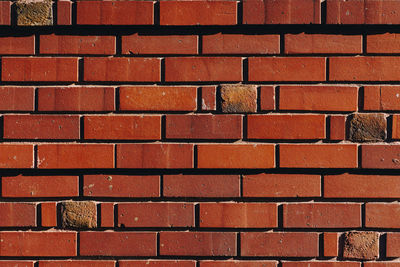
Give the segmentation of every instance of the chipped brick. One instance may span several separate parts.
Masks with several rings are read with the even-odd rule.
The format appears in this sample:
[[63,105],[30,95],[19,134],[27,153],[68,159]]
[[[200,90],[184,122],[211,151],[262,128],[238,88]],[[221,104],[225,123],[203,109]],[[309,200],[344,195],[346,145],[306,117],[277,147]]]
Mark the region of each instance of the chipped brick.
[[72,201],[62,202],[62,207],[61,211],[62,215],[62,227],[67,228],[71,227],[72,228],[93,228],[97,227],[97,210],[95,202],[85,201],[76,202]]
[[221,101],[222,101],[221,105],[223,113],[247,113],[256,112],[257,108],[257,87],[254,85],[222,85],[221,90]]

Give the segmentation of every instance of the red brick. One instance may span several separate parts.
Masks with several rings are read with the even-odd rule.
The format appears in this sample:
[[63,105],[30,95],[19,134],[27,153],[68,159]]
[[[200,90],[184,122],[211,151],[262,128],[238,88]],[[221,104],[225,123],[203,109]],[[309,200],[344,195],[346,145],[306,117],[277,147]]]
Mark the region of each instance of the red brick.
[[234,34],[223,34],[219,33],[212,35],[204,35],[202,41],[203,39],[203,45],[202,50],[204,54],[278,54],[280,51],[280,35],[256,35]]
[[400,110],[400,102],[397,100],[400,96],[400,86],[376,86],[370,85],[372,86],[364,86],[364,110]]
[[285,174],[257,174],[255,175],[247,175],[243,176],[243,197],[272,197],[274,198],[279,197],[321,197],[321,177],[318,175]]
[[371,34],[367,35],[366,44],[366,49],[367,53],[399,53],[400,51],[400,35],[395,33],[386,33],[382,34]]
[[0,1],[0,25],[10,25],[11,23],[11,1]]
[[198,163],[197,164],[198,168],[223,168],[246,169],[257,168],[261,169],[268,168],[275,168],[275,146],[270,144],[205,144],[197,146]]
[[283,144],[279,146],[280,156],[280,167],[289,168],[358,168],[358,160],[357,145],[349,144],[299,144],[301,145],[293,144]]
[[0,267],[34,267],[34,262],[32,261],[18,261],[14,260],[12,261],[0,261]]
[[3,137],[6,139],[79,139],[80,124],[79,120],[79,116],[63,115],[5,115],[3,118]]
[[172,87],[160,86],[144,86],[140,87],[120,87],[120,110],[143,111],[192,111],[197,109],[197,88],[193,87],[171,86]]
[[126,36],[122,36],[122,54],[133,54],[137,55],[146,54],[198,54],[198,36],[194,35],[170,35],[166,36],[140,35],[136,33],[132,35]]
[[56,227],[57,225],[57,203],[55,202],[46,202],[40,204],[41,214],[41,226],[44,227]]
[[400,119],[399,115],[396,115],[396,114],[392,116],[392,139],[400,139]]
[[243,24],[317,24],[321,23],[320,1],[316,0],[245,0],[243,3]]
[[34,168],[34,154],[33,145],[17,144],[0,144],[0,168]]
[[275,110],[275,88],[272,86],[261,86],[260,90],[260,94],[259,99],[260,97],[260,107],[262,111],[268,110]]
[[329,198],[400,198],[400,188],[397,186],[400,181],[400,177],[395,176],[371,175],[359,175],[344,174],[340,175],[329,175],[324,177],[324,197]]
[[339,237],[338,233],[331,233],[325,232],[327,233],[323,233],[323,249],[324,247],[323,255],[326,257],[337,257],[338,255],[338,241]]
[[292,233],[270,232],[246,232],[241,234],[241,256],[260,256],[283,257],[317,257],[319,254],[319,233],[304,233],[300,232]]
[[[101,81],[124,82],[154,82],[161,81],[161,62],[159,58],[136,58],[128,57],[130,58],[115,57],[111,58],[95,57],[84,58],[84,81]],[[114,3],[122,3],[120,2],[111,2]]]
[[40,53],[43,54],[97,54],[101,55],[108,54],[115,54],[116,50],[116,40],[115,36],[80,36],[58,35],[53,34],[49,35],[40,35]]
[[236,233],[220,232],[160,232],[160,255],[187,256],[235,256],[237,252],[236,239]]
[[193,144],[117,144],[117,168],[161,168],[193,168],[194,157],[193,154],[194,149]]
[[118,206],[118,225],[126,227],[194,227],[194,204],[184,203],[120,203]]
[[37,58],[17,57],[2,57],[2,81],[13,82],[13,81],[26,82],[30,81],[33,82],[78,82],[78,58],[44,57]]
[[261,267],[259,266],[266,267],[276,267],[278,262],[274,261],[260,261],[254,260],[256,261],[250,261],[228,260],[226,261],[201,261],[200,266],[203,267]]
[[325,53],[332,54],[338,53],[343,54],[358,54],[362,53],[362,35],[348,35],[326,34],[309,34],[301,33],[299,34],[289,34],[285,35],[285,54],[323,54]]
[[329,139],[332,140],[345,140],[346,136],[346,116],[338,115],[331,115],[330,117],[329,115],[330,129],[330,134]]
[[295,203],[291,204],[283,204],[283,227],[286,228],[354,228],[361,227],[361,204],[325,203]]
[[101,221],[100,223],[101,227],[114,227],[114,203],[101,203],[100,205],[101,217]]
[[40,87],[38,90],[38,110],[41,111],[115,111],[114,88],[110,87]]
[[362,152],[361,159],[362,157],[361,163],[361,167],[364,168],[389,169],[396,169],[400,168],[400,159],[398,156],[400,153],[400,146],[396,145],[362,145],[361,148],[361,154]]
[[193,267],[197,266],[195,261],[183,260],[119,260],[119,266],[122,267]]
[[201,115],[197,114],[195,115],[166,115],[166,138],[169,139],[242,139],[242,115]]
[[5,202],[0,204],[0,217],[2,218],[0,221],[0,227],[23,227],[36,226],[36,204],[32,203],[17,203]]
[[250,57],[248,60],[249,81],[325,81],[326,77],[325,69],[326,59],[321,57],[320,58],[304,57]]
[[166,1],[160,1],[160,24],[163,25],[235,25],[237,22],[237,3],[234,1]]
[[204,86],[202,87],[201,88],[201,110],[204,111],[215,111],[216,109],[216,86]]
[[364,262],[364,267],[398,267],[400,266],[400,262],[392,261],[390,262]]
[[400,255],[400,233],[387,233],[386,239],[386,257],[399,257]]
[[277,227],[277,205],[274,203],[200,203],[200,227],[223,228],[272,228]]
[[365,226],[372,228],[400,228],[400,222],[396,219],[400,214],[400,205],[397,203],[366,203],[365,208]]
[[163,195],[166,197],[212,197],[216,198],[233,197],[240,197],[240,177],[237,175],[164,175],[163,180]]
[[0,40],[0,54],[11,55],[15,54],[16,55],[31,55],[35,54],[35,36],[31,35],[33,36],[9,37],[1,37]]
[[282,267],[361,267],[361,263],[359,262],[354,262],[346,261],[336,262],[328,261],[330,262],[324,261],[312,261],[304,262],[306,261],[301,262],[298,261],[294,262],[282,262]]
[[72,23],[72,2],[70,1],[57,1],[57,25],[71,25]]
[[97,139],[120,140],[161,140],[161,115],[119,115],[111,116],[107,115],[101,116],[95,115],[97,116],[84,116],[84,139]]
[[78,169],[85,168],[83,169],[98,168],[114,168],[114,146],[111,144],[42,144],[38,146],[37,165],[39,169]]
[[180,82],[189,81],[193,82],[210,81],[242,81],[243,77],[242,70],[242,59],[239,57],[178,57],[180,58],[170,57],[165,59],[165,80],[168,82]]
[[26,176],[18,175],[20,176],[8,177],[2,177],[2,197],[37,197],[39,198],[44,197],[73,197],[79,195],[79,188],[78,176]]
[[131,198],[156,197],[160,196],[160,176],[139,176],[117,175],[85,175],[84,178],[83,192],[84,196],[95,197],[127,197]]
[[50,232],[38,231],[36,232],[0,232],[0,238],[2,241],[0,244],[0,256],[21,257],[69,257],[77,255],[77,233],[70,231],[54,231]]
[[324,139],[326,135],[325,130],[325,115],[297,115],[276,114],[272,115],[247,115],[247,138],[250,139]]
[[0,110],[5,111],[34,111],[34,87],[0,87]]
[[77,24],[88,25],[152,25],[154,22],[154,3],[151,1],[77,1]]
[[156,233],[146,232],[80,232],[80,255],[83,256],[156,256],[157,244]]
[[297,86],[279,86],[279,108],[282,110],[298,110],[321,111],[356,111],[358,106],[358,88],[355,86],[306,86],[308,85],[301,86],[295,85]]
[[47,261],[39,261],[39,267],[115,267],[115,261],[99,260],[93,261],[95,260],[51,260]]
[[335,57],[329,59],[329,79],[332,81],[400,81],[398,74],[400,70],[400,57],[371,57],[362,56],[358,57]]

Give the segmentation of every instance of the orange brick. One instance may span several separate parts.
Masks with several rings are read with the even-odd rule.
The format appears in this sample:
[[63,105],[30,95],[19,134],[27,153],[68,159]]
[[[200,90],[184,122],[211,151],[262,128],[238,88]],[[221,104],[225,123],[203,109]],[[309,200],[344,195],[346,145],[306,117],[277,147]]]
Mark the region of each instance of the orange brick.
[[327,233],[323,233],[323,244],[324,250],[323,252],[325,257],[337,257],[338,255],[338,237],[339,239],[338,233],[334,233],[326,232]]
[[46,202],[40,204],[41,212],[41,226],[46,227],[56,227],[57,225],[57,203],[55,202]]
[[332,115],[330,116],[329,117],[330,134],[329,139],[332,140],[345,140],[346,136],[346,116],[338,115]]
[[9,37],[1,37],[0,40],[0,54],[9,55],[31,55],[35,54],[35,36],[31,35],[33,36]]
[[101,221],[100,223],[101,227],[114,227],[114,203],[101,203],[100,205]]

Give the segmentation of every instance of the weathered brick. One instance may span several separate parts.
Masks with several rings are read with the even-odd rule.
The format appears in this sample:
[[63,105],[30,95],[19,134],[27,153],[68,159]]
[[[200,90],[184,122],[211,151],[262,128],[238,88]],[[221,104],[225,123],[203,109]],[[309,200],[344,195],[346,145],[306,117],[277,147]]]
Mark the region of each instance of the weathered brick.
[[227,113],[248,113],[257,111],[257,86],[253,85],[222,85],[220,90],[221,98],[221,102],[222,112]]
[[349,119],[350,128],[349,129],[349,140],[356,142],[369,142],[384,141],[386,138],[386,132],[387,126],[386,119],[384,114],[353,114]]
[[204,111],[215,111],[216,109],[216,95],[217,89],[216,91],[216,86],[205,86],[201,87],[201,110]]
[[33,145],[23,144],[0,144],[0,168],[34,168],[34,149]]
[[344,238],[343,257],[345,258],[352,259],[373,260],[379,258],[379,233],[375,232],[349,232],[344,234]]
[[85,201],[66,201],[61,204],[61,219],[62,227],[67,228],[93,228],[97,227],[97,208],[95,202]]
[[17,26],[38,26],[53,25],[53,21],[52,0],[44,0],[34,1],[24,0],[20,0],[15,3],[17,20]]

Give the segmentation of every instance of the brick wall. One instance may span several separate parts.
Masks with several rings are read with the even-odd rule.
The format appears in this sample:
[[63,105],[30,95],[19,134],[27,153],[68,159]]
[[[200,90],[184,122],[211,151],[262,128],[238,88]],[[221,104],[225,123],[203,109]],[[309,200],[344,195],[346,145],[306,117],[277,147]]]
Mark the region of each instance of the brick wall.
[[400,27],[400,1],[358,0],[325,0],[161,1],[35,1],[22,2],[0,1],[0,52],[1,68],[0,91],[0,177],[0,267],[358,267],[400,267],[400,171]]

